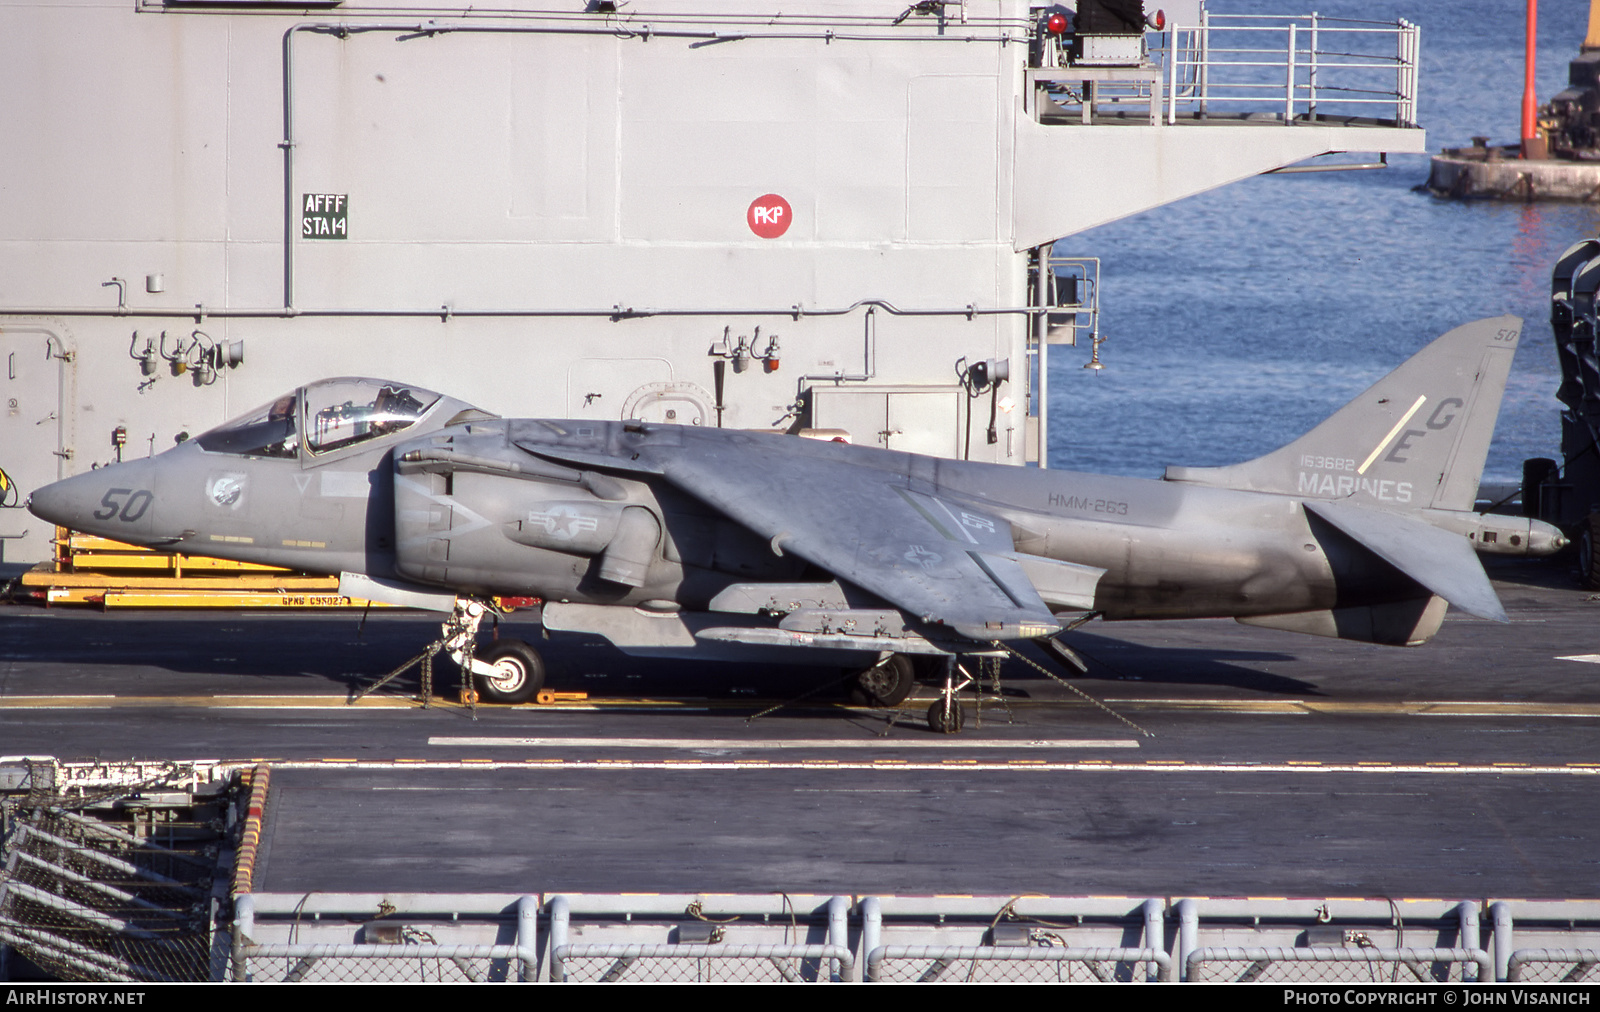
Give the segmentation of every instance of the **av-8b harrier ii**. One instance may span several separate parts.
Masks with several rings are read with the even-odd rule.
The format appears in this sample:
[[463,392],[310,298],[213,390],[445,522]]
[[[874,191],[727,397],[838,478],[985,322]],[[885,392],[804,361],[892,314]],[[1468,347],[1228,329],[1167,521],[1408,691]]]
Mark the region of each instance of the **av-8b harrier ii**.
[[1050,640],[1078,620],[1231,617],[1248,624],[1384,644],[1421,645],[1439,629],[1447,604],[1494,621],[1507,618],[1475,553],[1549,554],[1566,543],[1558,529],[1535,520],[1474,513],[1475,494],[1522,323],[1508,316],[1467,324],[1440,337],[1305,436],[1262,458],[1225,468],[1172,467],[1157,481],[957,461],[777,434],[644,423],[500,418],[419,387],[366,378],[316,382],[164,453],[63,480],[34,493],[30,509],[51,523],[143,545],[342,575],[342,590],[354,596],[454,609],[451,646],[491,701],[530,699],[544,677],[539,655],[525,642],[501,639],[473,657],[477,621],[493,596],[540,597],[547,630],[600,634],[631,654],[739,660],[774,656],[859,667],[858,694],[885,705],[901,702],[920,670],[945,671],[945,695],[929,712],[935,728],[955,731],[954,659],[1021,640]]

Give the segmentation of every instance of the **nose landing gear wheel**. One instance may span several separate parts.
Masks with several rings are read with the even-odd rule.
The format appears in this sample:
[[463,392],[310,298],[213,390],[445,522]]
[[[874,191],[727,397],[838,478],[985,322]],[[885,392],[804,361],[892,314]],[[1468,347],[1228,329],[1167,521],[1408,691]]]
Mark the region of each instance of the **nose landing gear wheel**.
[[852,702],[860,706],[896,707],[909,696],[915,685],[915,668],[910,658],[900,654],[894,654],[885,661],[864,670],[858,674],[850,693]]
[[534,697],[543,684],[545,671],[541,656],[526,642],[515,639],[502,639],[488,645],[478,656],[479,660],[494,667],[494,674],[487,676],[476,676],[475,681],[482,698],[489,702],[511,704],[526,702]]

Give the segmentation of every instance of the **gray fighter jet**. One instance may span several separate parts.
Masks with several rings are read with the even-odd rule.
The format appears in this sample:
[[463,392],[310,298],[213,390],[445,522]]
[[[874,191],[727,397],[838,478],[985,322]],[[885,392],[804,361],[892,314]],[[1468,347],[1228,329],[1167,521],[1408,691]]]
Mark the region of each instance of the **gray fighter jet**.
[[446,644],[493,701],[522,702],[540,687],[543,663],[527,643],[503,639],[474,656],[477,622],[495,596],[539,597],[547,630],[600,634],[631,654],[736,659],[783,658],[859,668],[858,694],[873,703],[898,704],[920,672],[949,675],[929,718],[943,731],[957,727],[952,659],[1037,639],[1071,661],[1054,636],[1083,619],[1230,617],[1252,625],[1393,645],[1421,645],[1439,629],[1447,603],[1485,619],[1507,620],[1476,553],[1549,554],[1566,543],[1558,529],[1531,519],[1474,513],[1474,498],[1522,324],[1503,316],[1447,332],[1302,438],[1259,459],[1223,468],[1170,467],[1160,481],[971,463],[769,433],[639,423],[501,418],[415,386],[367,378],[316,382],[157,456],[98,469],[35,491],[30,509],[47,522],[143,545],[341,575],[345,594],[451,611]]

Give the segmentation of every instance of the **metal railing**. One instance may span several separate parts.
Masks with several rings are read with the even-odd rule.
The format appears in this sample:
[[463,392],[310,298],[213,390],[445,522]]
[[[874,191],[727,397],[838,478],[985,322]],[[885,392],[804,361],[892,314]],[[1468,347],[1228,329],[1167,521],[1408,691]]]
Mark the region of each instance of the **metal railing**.
[[[1592,982],[1600,976],[1600,901],[1521,901],[1521,929],[1544,941],[1590,942],[1590,947],[1513,948],[1512,904],[1506,902],[1217,900],[1183,900],[1049,897],[844,897],[726,894],[715,897],[598,895],[263,895],[238,897],[229,980],[278,982],[755,981],[790,982],[945,982],[984,981],[1378,983]],[[391,929],[399,944],[351,942],[372,930],[364,917],[399,917]],[[1447,944],[1424,946],[1379,944],[1385,930],[1394,938],[1413,930]],[[687,921],[706,929],[704,942],[672,941]],[[133,966],[109,979],[152,979]],[[1344,935],[1344,943],[1322,944],[1312,933]]]
[[[1105,983],[1172,979],[1172,959],[1166,952],[1153,948],[1101,947],[1082,948],[1037,946],[881,946],[868,953],[866,980],[874,982],[1082,982]],[[1153,978],[1145,973],[1142,964],[1153,963],[1160,968]]]
[[[849,897],[832,896],[821,909],[825,920],[826,940],[820,943],[799,941],[723,943],[724,928],[740,918],[736,915],[720,920],[699,920],[707,930],[705,943],[685,943],[680,933],[678,942],[658,943],[617,940],[574,944],[571,940],[572,902],[567,896],[553,896],[549,902],[551,981],[582,980],[607,983],[625,979],[667,980],[681,982],[734,981],[828,981],[852,979],[855,959],[848,940]],[[603,901],[592,910],[603,911],[610,905]]]
[[535,955],[531,950],[505,945],[444,945],[423,943],[386,945],[282,944],[240,945],[234,955],[234,981],[290,983],[456,983],[523,982],[535,979],[523,969],[534,964]]
[[1040,66],[1029,70],[1029,88],[1045,87],[1059,105],[1080,107],[1079,122],[1096,122],[1094,115],[1125,106],[1145,110],[1152,125],[1199,121],[1293,124],[1314,123],[1416,127],[1420,28],[1406,21],[1382,22],[1327,17],[1319,14],[1280,16],[1211,14],[1203,9],[1199,26],[1172,25],[1162,33],[1149,35],[1145,60],[1141,66],[1111,67],[1074,65],[1061,46],[1045,46]]
[[836,981],[849,979],[855,961],[850,949],[839,945],[771,944],[743,945],[627,944],[556,945],[552,950],[550,980],[608,983],[629,980],[696,982]]
[[[1429,984],[1446,982],[1485,981],[1493,980],[1493,962],[1487,951],[1476,948],[1396,948],[1357,946],[1349,947],[1317,946],[1311,947],[1207,947],[1194,950],[1187,957],[1184,974],[1187,981],[1236,982],[1353,983],[1357,982]],[[1468,966],[1476,967],[1476,977],[1467,973]]]
[[1176,123],[1181,113],[1200,119],[1227,117],[1290,123],[1350,119],[1376,120],[1407,127],[1416,125],[1420,28],[1403,20],[1384,22],[1336,18],[1313,14],[1301,16],[1221,15],[1202,11],[1199,27],[1174,26],[1163,34],[1159,55],[1165,74],[1166,123]]
[[1591,948],[1575,949],[1540,949],[1515,950],[1510,956],[1506,978],[1507,982],[1574,983],[1594,983],[1600,976],[1596,971],[1600,966],[1600,949]]
[[[263,894],[237,897],[230,980],[289,982],[326,981],[594,982],[695,981],[848,982],[1078,981],[1091,983],[1176,981],[1479,983],[1502,981],[1590,982],[1600,967],[1600,901],[1291,900],[1016,896],[925,897],[794,894],[527,894]],[[1419,936],[1432,944],[1406,945]]]
[[[514,935],[509,943],[438,941],[434,934],[411,925],[393,925],[394,942],[301,942],[297,940],[303,898],[296,906],[296,918],[287,941],[257,941],[257,897],[247,893],[235,899],[229,979],[238,982],[351,982],[374,983],[413,982],[517,982],[538,979],[537,926],[540,902],[536,896],[524,896],[509,905],[498,899],[483,905],[463,896],[452,904],[473,913],[504,917],[509,914]],[[312,924],[320,922],[320,910],[312,910]]]

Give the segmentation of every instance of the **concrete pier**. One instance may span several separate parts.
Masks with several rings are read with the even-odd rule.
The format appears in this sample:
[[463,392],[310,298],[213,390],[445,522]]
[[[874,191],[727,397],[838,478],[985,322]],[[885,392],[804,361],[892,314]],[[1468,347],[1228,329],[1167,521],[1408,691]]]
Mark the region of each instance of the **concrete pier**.
[[1554,159],[1522,159],[1517,145],[1491,147],[1485,144],[1463,149],[1447,149],[1432,158],[1428,189],[1439,196],[1463,199],[1593,202],[1600,201],[1600,162]]

